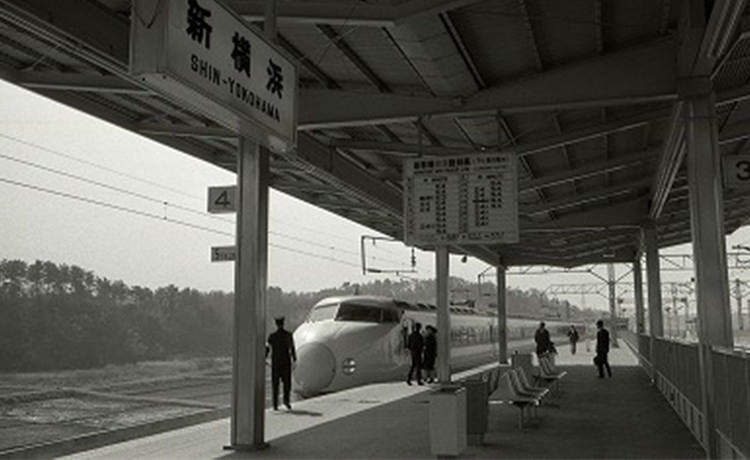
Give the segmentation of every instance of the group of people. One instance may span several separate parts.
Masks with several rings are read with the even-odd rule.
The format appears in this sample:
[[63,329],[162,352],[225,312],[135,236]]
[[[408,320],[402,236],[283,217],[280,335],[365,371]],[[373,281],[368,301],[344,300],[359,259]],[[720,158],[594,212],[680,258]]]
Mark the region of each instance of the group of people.
[[[594,363],[598,369],[598,378],[604,378],[604,372],[606,368],[607,375],[611,378],[612,374],[611,368],[608,362],[608,355],[610,344],[609,331],[605,329],[602,320],[596,321],[597,330],[596,353],[594,359]],[[555,347],[550,337],[549,331],[545,327],[545,323],[541,322],[535,334],[536,352],[538,357],[557,354]],[[571,354],[576,354],[577,343],[580,338],[579,334],[575,326],[571,325],[567,333],[571,349]]]
[[436,337],[437,329],[430,325],[426,325],[424,336],[421,330],[422,328],[421,323],[416,322],[413,326],[412,330],[407,339],[407,349],[409,350],[411,359],[411,365],[406,382],[408,385],[412,385],[412,378],[415,377],[418,385],[423,385],[422,373],[423,369],[425,373],[424,377],[427,383],[431,383],[437,381],[435,371],[435,363],[437,356],[437,339]]

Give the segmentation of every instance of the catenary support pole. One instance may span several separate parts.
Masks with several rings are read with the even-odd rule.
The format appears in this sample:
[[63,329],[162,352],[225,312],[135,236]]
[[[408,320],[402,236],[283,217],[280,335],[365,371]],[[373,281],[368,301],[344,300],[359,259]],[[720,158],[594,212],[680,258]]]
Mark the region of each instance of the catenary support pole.
[[738,327],[741,331],[743,329],[742,312],[742,289],[741,282],[738,277],[735,281],[735,287],[736,291],[735,293],[737,305],[737,317]]
[[233,376],[230,449],[259,449],[268,446],[264,441],[265,389],[265,343],[268,222],[268,154],[257,144],[240,137],[237,164],[237,216],[233,345]]
[[436,249],[436,286],[438,343],[437,358],[438,365],[437,374],[438,379],[441,384],[447,384],[451,382],[450,358],[451,325],[448,301],[449,254],[448,247],[440,245]]
[[[640,257],[637,257],[633,262],[632,271],[633,269],[634,295],[635,299],[636,321],[636,334],[645,334],[645,315],[644,306],[643,287],[642,270]],[[645,352],[644,350],[640,350],[641,354]]]
[[617,306],[615,273],[614,264],[610,263],[607,265],[608,281],[607,280],[610,312],[611,345],[615,348],[619,347],[617,326],[618,326]]
[[508,364],[507,322],[507,299],[506,268],[502,263],[502,257],[496,267],[497,297],[497,322],[498,334],[499,356],[499,364]]

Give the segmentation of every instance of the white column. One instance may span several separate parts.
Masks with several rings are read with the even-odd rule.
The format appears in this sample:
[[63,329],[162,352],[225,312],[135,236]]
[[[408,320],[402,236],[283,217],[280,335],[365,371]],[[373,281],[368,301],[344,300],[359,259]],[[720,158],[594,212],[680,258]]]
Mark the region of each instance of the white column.
[[268,153],[257,144],[240,137],[237,166],[237,219],[233,342],[233,375],[231,429],[231,449],[258,449],[267,446],[264,439],[265,387],[265,343],[268,223]]
[[441,384],[447,384],[451,381],[450,358],[450,348],[451,332],[450,315],[448,301],[449,254],[447,246],[438,246],[436,249],[436,289],[438,344],[437,357],[438,364],[437,375],[438,379]]
[[[632,266],[633,273],[634,291],[636,315],[636,334],[643,334],[645,331],[645,315],[644,306],[643,289],[642,270],[640,257],[637,257],[633,262],[633,268]],[[641,350],[641,354],[645,351]]]
[[497,322],[498,334],[499,356],[499,364],[508,364],[507,322],[507,299],[506,276],[506,268],[502,263],[501,259],[496,267],[497,297]]
[[[725,241],[721,168],[714,100],[713,94],[690,95],[685,101],[687,165],[697,308],[700,360],[705,436],[708,446],[708,453],[711,458],[719,458],[718,442],[715,431],[715,378],[713,370],[711,346],[731,347],[733,343]],[[708,88],[711,82],[706,81]]]

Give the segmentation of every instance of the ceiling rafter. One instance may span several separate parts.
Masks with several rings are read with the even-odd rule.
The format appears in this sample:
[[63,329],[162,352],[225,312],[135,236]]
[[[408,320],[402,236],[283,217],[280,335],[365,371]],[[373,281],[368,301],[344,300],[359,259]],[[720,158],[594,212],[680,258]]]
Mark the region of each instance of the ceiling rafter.
[[[376,27],[392,27],[411,22],[421,17],[436,15],[479,2],[481,0],[408,0],[392,4],[377,2],[371,4],[363,1],[341,2],[336,3],[317,0],[288,0],[277,4],[277,21],[283,22],[310,24],[350,25]],[[265,0],[229,0],[230,6],[246,20],[255,21],[264,19],[264,8]]]
[[559,198],[541,205],[529,206],[521,207],[520,212],[523,214],[532,215],[547,212],[552,210],[565,208],[618,195],[629,193],[635,190],[646,188],[650,185],[650,178],[638,180],[597,189],[584,193]]
[[532,57],[534,58],[536,69],[539,72],[543,71],[544,67],[534,30],[534,28],[530,18],[527,5],[525,0],[518,0],[518,4],[521,10],[521,15],[527,34],[527,40],[532,50]]
[[593,0],[594,17],[594,21],[596,46],[596,54],[599,55],[604,54],[605,49],[604,38],[604,30],[603,9],[604,5],[602,0]]
[[639,165],[645,162],[654,162],[658,157],[659,147],[625,155],[602,162],[589,163],[573,169],[550,175],[542,176],[530,181],[523,181],[519,183],[519,192],[525,192],[540,187],[546,187],[593,176],[611,171],[615,171]]

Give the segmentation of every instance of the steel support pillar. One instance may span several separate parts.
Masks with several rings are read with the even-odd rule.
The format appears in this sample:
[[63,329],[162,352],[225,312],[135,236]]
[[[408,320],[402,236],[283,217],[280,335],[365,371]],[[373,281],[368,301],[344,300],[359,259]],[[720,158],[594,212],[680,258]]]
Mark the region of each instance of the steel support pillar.
[[657,365],[655,353],[655,338],[663,336],[662,301],[661,295],[660,266],[656,228],[653,221],[649,221],[644,225],[643,232],[643,238],[645,242],[646,250],[646,264],[648,295],[650,349],[648,351],[648,358],[651,364],[651,377],[654,382],[657,378]]
[[[642,270],[640,258],[636,258],[633,262],[633,266],[632,268],[633,272],[634,294],[635,302],[636,334],[645,334],[645,313],[644,308],[643,287]],[[646,350],[638,350],[642,353]]]
[[501,259],[496,267],[497,297],[497,324],[498,334],[499,356],[499,364],[508,364],[507,322],[507,300],[506,269]]
[[[712,361],[712,346],[732,348],[733,343],[726,257],[720,154],[716,122],[714,94],[701,94],[688,97],[685,102],[687,165],[697,309],[702,391],[705,436],[709,458],[719,458],[718,442],[715,430],[715,380]],[[710,87],[711,82],[707,79],[706,84]]]
[[438,343],[437,358],[438,365],[437,374],[438,379],[441,384],[448,384],[451,382],[450,357],[450,346],[451,334],[450,315],[448,301],[449,256],[449,252],[447,246],[438,246],[436,249],[436,287]]
[[608,279],[607,283],[608,287],[609,306],[610,312],[611,346],[615,348],[619,347],[617,325],[617,310],[616,285],[614,264],[610,263],[607,265]]
[[268,233],[268,196],[269,172],[268,153],[256,143],[240,138],[237,160],[237,215],[233,343],[233,375],[230,449],[253,450],[267,447],[264,439],[265,389],[265,337]]

